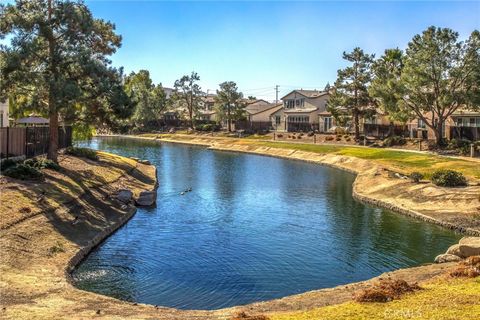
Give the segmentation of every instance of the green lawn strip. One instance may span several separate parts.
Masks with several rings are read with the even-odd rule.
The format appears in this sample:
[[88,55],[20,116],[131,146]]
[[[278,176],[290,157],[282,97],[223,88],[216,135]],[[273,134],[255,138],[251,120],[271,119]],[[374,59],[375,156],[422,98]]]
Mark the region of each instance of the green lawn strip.
[[416,171],[423,173],[427,178],[431,176],[432,172],[439,169],[450,169],[462,172],[464,175],[475,178],[480,178],[480,164],[465,160],[448,158],[434,155],[392,150],[357,147],[350,147],[330,145],[318,145],[293,143],[273,142],[251,141],[256,145],[266,146],[276,148],[298,150],[323,154],[336,154],[377,161],[387,167],[391,167],[406,174]]

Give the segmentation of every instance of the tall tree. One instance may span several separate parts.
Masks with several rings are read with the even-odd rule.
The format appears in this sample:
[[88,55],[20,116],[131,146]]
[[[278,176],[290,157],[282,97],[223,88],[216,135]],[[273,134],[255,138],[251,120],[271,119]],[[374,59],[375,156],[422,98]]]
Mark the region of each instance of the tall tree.
[[431,26],[420,35],[414,36],[406,51],[405,62],[401,77],[402,93],[401,97],[405,107],[412,112],[434,131],[437,146],[443,143],[443,127],[446,119],[462,106],[474,110],[478,110],[480,105],[480,34],[478,30],[473,31],[468,40],[464,42],[458,40],[459,34],[448,28],[438,28]]
[[227,122],[228,131],[231,132],[232,126],[232,120],[236,120],[240,119],[243,115],[245,105],[242,101],[243,97],[242,93],[238,91],[238,88],[235,82],[231,81],[227,81],[220,84],[220,90],[217,90],[217,96],[215,97],[215,101],[220,117],[226,120]]
[[403,68],[403,51],[397,48],[394,49],[387,49],[381,57],[374,62],[372,67],[373,73],[373,78],[369,87],[368,91],[374,102],[387,116],[389,118],[391,127],[390,134],[393,134],[393,130],[394,120],[405,124],[411,117],[411,112],[402,107],[401,90],[400,80]]
[[362,49],[357,47],[350,53],[343,52],[343,58],[353,64],[343,69],[338,70],[337,75],[337,79],[334,85],[334,89],[328,103],[328,107],[334,115],[339,115],[338,108],[344,108],[353,119],[355,134],[355,138],[358,140],[360,136],[360,119],[366,111],[371,101],[367,88],[372,78],[371,69],[371,65],[375,55],[365,54]]
[[202,94],[201,88],[197,82],[201,79],[196,72],[193,72],[189,75],[185,75],[180,79],[175,81],[174,87],[175,89],[174,100],[178,103],[186,108],[188,115],[191,130],[194,129],[194,116],[198,109],[201,102],[201,98]]
[[160,85],[155,85],[151,79],[148,70],[141,70],[137,73],[133,72],[125,78],[125,91],[132,99],[136,105],[134,114],[132,119],[137,127],[147,127],[153,123],[159,126],[162,120],[162,111],[165,110],[167,101],[165,93]]
[[115,52],[121,43],[121,37],[114,32],[114,25],[103,20],[94,18],[83,1],[39,0],[18,0],[13,4],[0,4],[0,37],[11,36],[10,46],[1,46],[2,61],[0,90],[3,96],[12,90],[29,98],[28,103],[46,111],[50,122],[50,135],[48,158],[57,161],[59,113],[65,109],[71,108],[84,97],[84,89],[91,80],[105,77],[108,70],[107,66],[110,62],[107,57]]

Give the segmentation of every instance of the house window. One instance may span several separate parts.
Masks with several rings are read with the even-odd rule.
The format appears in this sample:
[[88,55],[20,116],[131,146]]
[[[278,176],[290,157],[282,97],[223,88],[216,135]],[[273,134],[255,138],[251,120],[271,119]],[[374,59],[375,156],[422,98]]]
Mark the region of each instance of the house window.
[[0,114],[0,127],[1,127],[5,126],[3,124],[3,120],[4,122],[3,118],[4,116],[2,111]]
[[275,121],[276,125],[280,125],[281,121],[281,116],[277,115],[276,117],[275,115]]
[[425,122],[421,119],[420,120],[419,118],[417,127],[423,129],[427,128],[426,127],[426,126]]
[[475,127],[475,118],[470,118],[470,127]]
[[480,127],[480,117],[477,117],[476,120],[476,126],[479,127]]
[[461,118],[457,118],[455,121],[455,125],[460,127],[463,126],[463,121],[462,121],[463,119]]
[[325,132],[329,130],[332,126],[332,117],[327,117],[325,118],[324,119],[324,130]]

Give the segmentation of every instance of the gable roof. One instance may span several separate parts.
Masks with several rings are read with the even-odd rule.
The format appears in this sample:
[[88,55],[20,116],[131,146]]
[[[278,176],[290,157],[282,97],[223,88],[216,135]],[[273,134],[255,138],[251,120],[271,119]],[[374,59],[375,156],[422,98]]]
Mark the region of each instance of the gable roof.
[[330,93],[328,91],[310,90],[305,90],[301,89],[299,90],[294,90],[290,92],[286,95],[281,98],[282,100],[293,93],[297,93],[305,97],[310,98],[316,98],[321,97]]
[[283,104],[269,104],[271,103],[265,104],[258,104],[254,103],[246,106],[245,111],[251,115],[257,114],[276,107],[283,106]]

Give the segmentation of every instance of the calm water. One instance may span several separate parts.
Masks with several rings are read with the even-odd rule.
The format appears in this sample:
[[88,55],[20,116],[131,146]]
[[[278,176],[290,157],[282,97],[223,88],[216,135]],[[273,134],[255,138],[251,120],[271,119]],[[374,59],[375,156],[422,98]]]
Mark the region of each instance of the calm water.
[[[101,138],[82,145],[123,155],[148,159],[158,167],[159,180],[157,208],[139,209],[134,218],[90,254],[73,274],[78,287],[126,300],[185,309],[213,309],[271,299],[370,278],[386,271],[431,262],[437,254],[443,252],[461,237],[451,231],[357,202],[351,196],[354,176],[343,171],[312,164],[253,155],[211,151],[204,148],[116,138]],[[181,196],[180,192],[191,186],[193,191]]]

